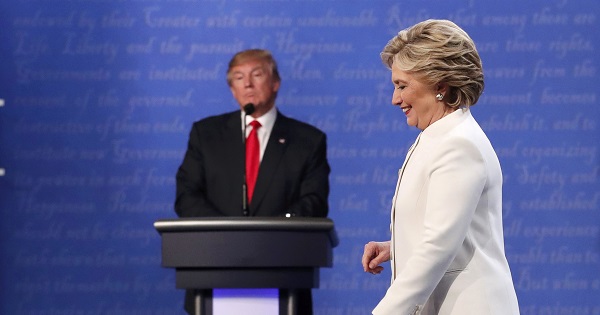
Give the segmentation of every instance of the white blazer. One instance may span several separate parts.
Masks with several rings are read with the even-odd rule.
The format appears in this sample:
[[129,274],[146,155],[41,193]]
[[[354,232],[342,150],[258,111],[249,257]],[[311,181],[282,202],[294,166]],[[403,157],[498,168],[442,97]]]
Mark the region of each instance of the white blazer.
[[434,315],[519,315],[518,303],[504,250],[502,216],[502,176],[499,161],[488,139],[467,108],[461,108],[434,123],[421,132],[408,154],[399,175],[391,213],[391,250],[392,282],[384,297],[372,312],[377,315],[404,315],[413,314]]

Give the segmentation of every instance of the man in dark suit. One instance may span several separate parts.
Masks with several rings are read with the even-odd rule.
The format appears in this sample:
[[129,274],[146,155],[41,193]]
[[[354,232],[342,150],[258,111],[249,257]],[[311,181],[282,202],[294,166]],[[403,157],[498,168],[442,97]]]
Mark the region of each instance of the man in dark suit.
[[[256,216],[303,216],[326,217],[328,213],[329,175],[330,169],[326,156],[326,135],[313,126],[284,116],[276,109],[275,102],[281,81],[275,60],[267,50],[252,49],[237,53],[230,61],[227,73],[227,81],[233,96],[242,110],[206,118],[194,123],[190,135],[187,151],[176,176],[177,184],[175,211],[181,217]],[[244,153],[250,149],[244,147],[250,140],[243,141],[242,132],[246,130],[246,138],[253,130],[257,134],[260,159],[256,181],[252,180],[252,171],[245,161]],[[298,315],[312,314],[312,301],[310,290],[300,291],[298,298]],[[191,314],[192,307],[191,292],[186,293],[186,310]],[[244,174],[247,174],[247,206],[243,196]],[[254,111],[247,117],[244,105],[253,104]],[[260,125],[255,126],[255,119]]]

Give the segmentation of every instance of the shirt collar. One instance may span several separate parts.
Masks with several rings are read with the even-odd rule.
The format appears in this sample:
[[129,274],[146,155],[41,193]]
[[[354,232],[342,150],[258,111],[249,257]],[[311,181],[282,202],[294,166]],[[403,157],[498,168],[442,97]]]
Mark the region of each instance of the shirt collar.
[[[277,117],[277,111],[276,106],[273,106],[268,112],[261,116],[257,118],[256,119],[251,116],[247,116],[246,119],[246,126],[248,126],[252,121],[257,120],[261,124],[261,128],[262,130],[271,131],[274,125],[275,121]],[[245,115],[244,111],[242,109],[241,113],[242,117],[242,122],[243,120],[243,115]]]
[[[254,117],[250,116],[246,116],[246,127],[250,126],[250,123],[256,120],[260,123],[261,127],[260,129],[268,133],[272,130],[274,125],[277,118],[277,109],[274,105],[270,110],[263,115],[255,119]],[[242,110],[240,113],[242,120],[242,129],[244,126],[244,116],[246,113]]]
[[471,115],[469,107],[465,106],[458,107],[458,109],[444,117],[435,122],[423,130],[422,133],[425,136],[436,137],[444,135],[461,122],[468,117],[472,116]]

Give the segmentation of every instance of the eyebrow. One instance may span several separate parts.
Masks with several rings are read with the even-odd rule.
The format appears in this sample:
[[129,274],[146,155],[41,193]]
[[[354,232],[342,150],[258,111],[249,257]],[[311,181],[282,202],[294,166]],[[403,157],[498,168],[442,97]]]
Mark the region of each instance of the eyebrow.
[[[253,68],[248,72],[250,73],[255,72],[257,70],[264,70],[264,67],[262,66],[258,66]],[[237,70],[238,71],[233,71],[232,73],[233,75],[240,74],[245,74],[245,72]]]

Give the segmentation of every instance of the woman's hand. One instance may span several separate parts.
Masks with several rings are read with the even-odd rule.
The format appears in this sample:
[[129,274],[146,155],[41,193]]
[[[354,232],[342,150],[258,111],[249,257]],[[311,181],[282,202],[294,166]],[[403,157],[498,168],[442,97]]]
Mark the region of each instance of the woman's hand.
[[364,249],[364,253],[362,259],[362,264],[365,272],[368,272],[374,274],[380,274],[384,268],[379,265],[384,262],[389,261],[390,257],[390,241],[384,242],[373,242],[373,241],[366,244]]

